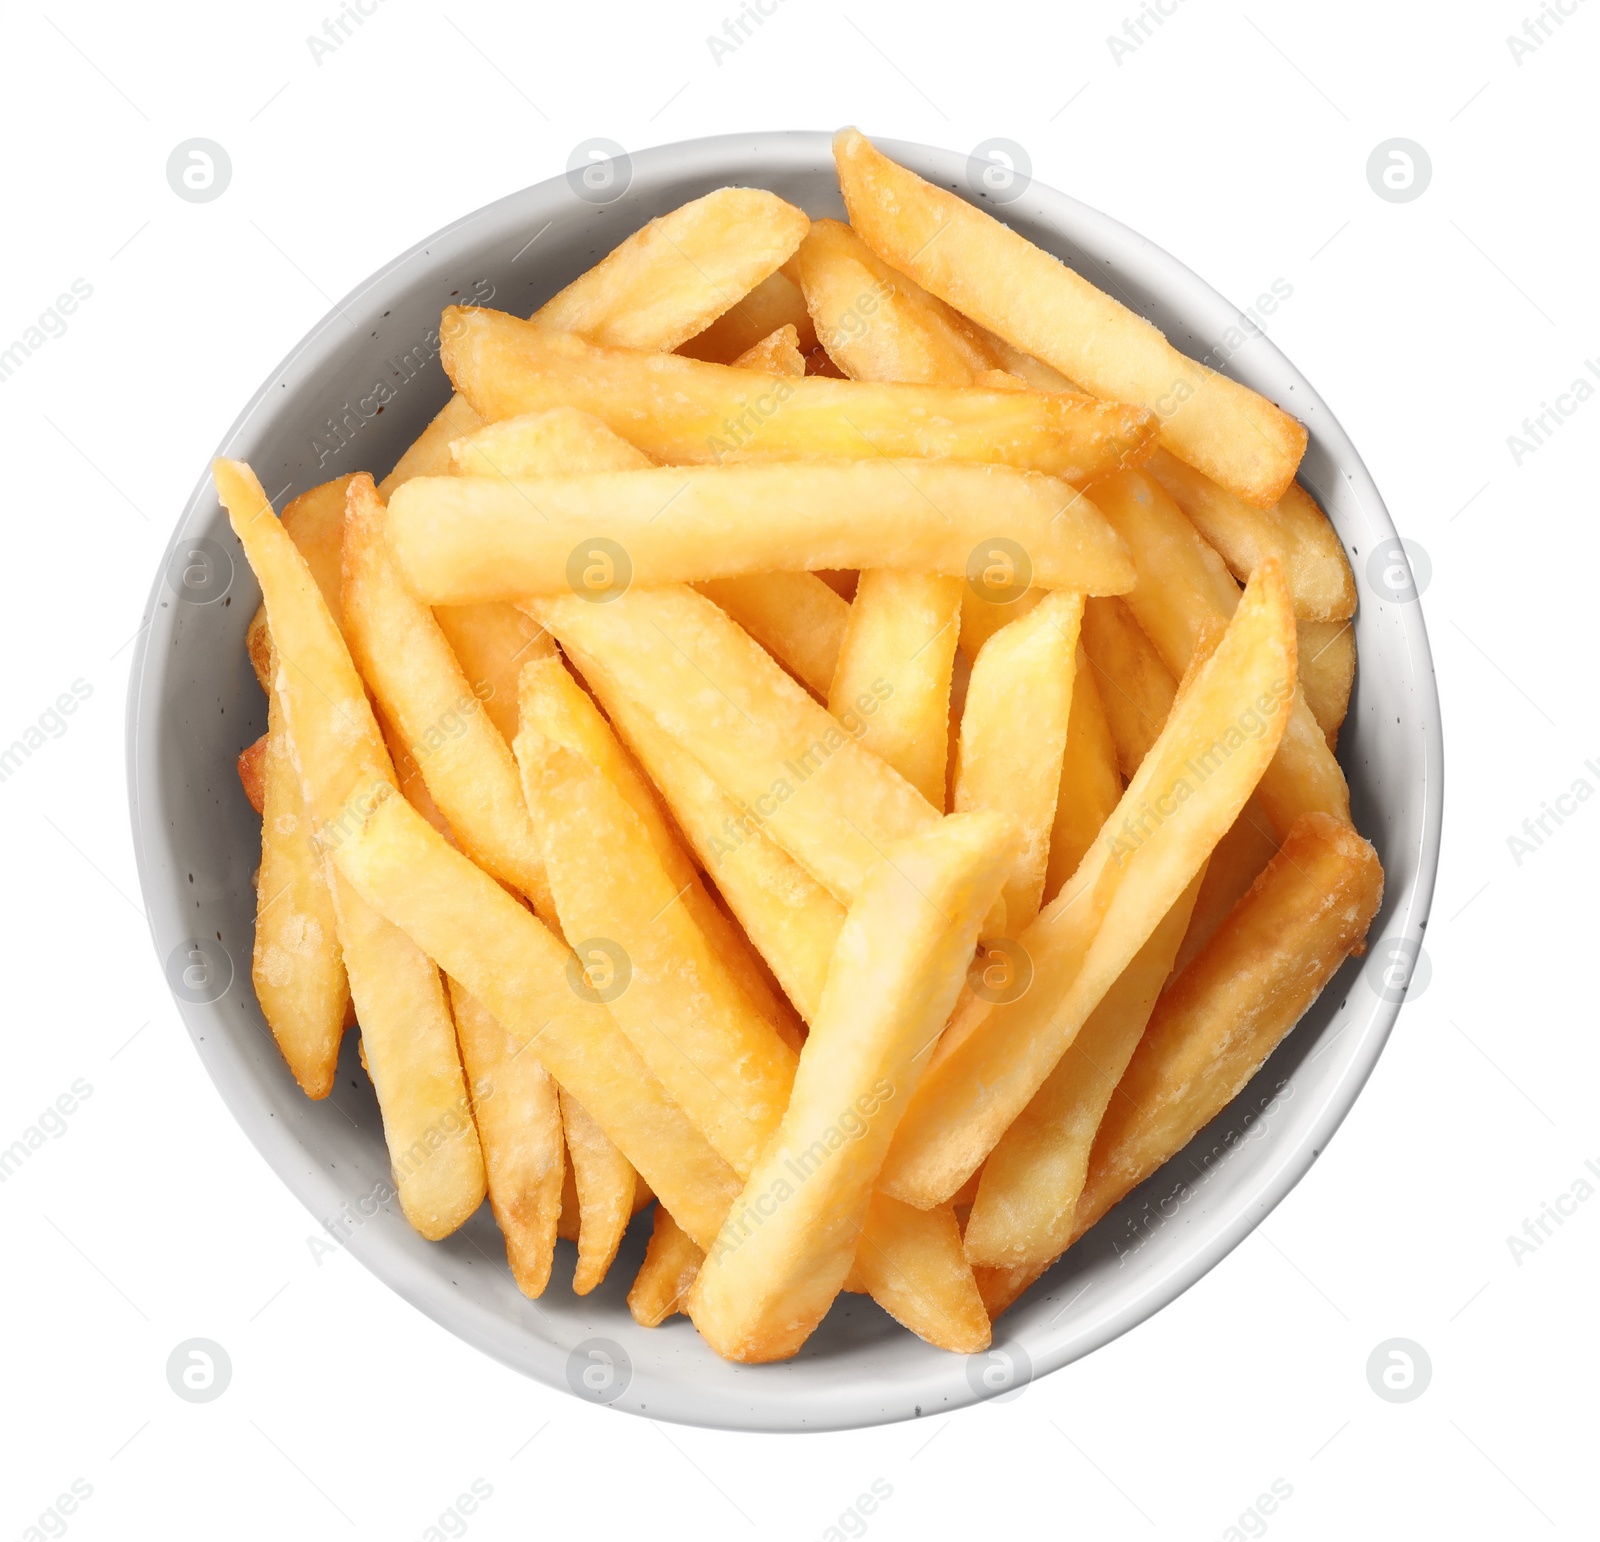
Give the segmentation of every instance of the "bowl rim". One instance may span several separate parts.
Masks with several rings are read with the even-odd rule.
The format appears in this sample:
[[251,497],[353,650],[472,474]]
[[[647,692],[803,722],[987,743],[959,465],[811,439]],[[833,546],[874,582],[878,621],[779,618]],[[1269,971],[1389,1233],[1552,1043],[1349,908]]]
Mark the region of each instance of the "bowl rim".
[[[1031,1379],[1099,1349],[1177,1298],[1231,1252],[1298,1183],[1347,1115],[1376,1065],[1404,999],[1375,996],[1345,1070],[1314,1120],[1228,1208],[1168,1272],[1116,1310],[1031,1359]],[[764,1398],[753,1387],[729,1397],[694,1385],[689,1378],[652,1377],[647,1401],[614,1405],[675,1422],[737,1430],[816,1431],[864,1427],[983,1402],[989,1394],[962,1372],[962,1358],[933,1352],[944,1366],[888,1405],[886,1388],[844,1383],[825,1403],[813,1397],[791,1410],[787,1394]],[[148,700],[165,674],[153,642],[160,628],[163,577],[170,546],[216,509],[208,470],[202,473],[175,527],[152,582],[130,666],[125,745],[128,798],[136,863],[153,945],[186,935],[171,857],[164,853],[144,792]],[[1439,862],[1443,798],[1443,731],[1433,665],[1420,603],[1411,603],[1400,614],[1410,685],[1416,696],[1422,786],[1418,789],[1416,835],[1404,844],[1414,863],[1403,887],[1385,898],[1390,934],[1420,938],[1427,923]],[[568,177],[557,175],[508,194],[452,221],[387,262],[349,291],[297,341],[240,411],[218,445],[217,455],[239,454],[256,429],[270,432],[271,403],[285,382],[305,380],[336,339],[336,323],[423,255]],[[326,1213],[327,1184],[285,1122],[264,1116],[262,1094],[206,1046],[205,1029],[217,1027],[216,1008],[174,999],[208,1075],[251,1143],[313,1216]],[[828,131],[791,130],[703,136],[630,153],[634,173],[681,175],[731,161],[767,160],[773,174],[812,170],[820,154],[831,159]],[[1269,338],[1257,331],[1244,351],[1222,365],[1222,373],[1270,371],[1295,382],[1298,412],[1335,459],[1378,539],[1399,539],[1392,519],[1359,453],[1325,402]],[[411,1270],[401,1269],[377,1240],[357,1234],[347,1245],[367,1269],[444,1328],[509,1366],[564,1391],[565,1381],[548,1358],[516,1354],[455,1296]],[[1241,312],[1178,259],[1109,216],[1035,180],[1027,187],[1030,212],[1076,246],[1086,230],[1099,246],[1143,254],[1184,287],[1185,301],[1236,318]],[[884,152],[931,175],[933,166],[953,185],[968,157],[915,142],[873,138]]]

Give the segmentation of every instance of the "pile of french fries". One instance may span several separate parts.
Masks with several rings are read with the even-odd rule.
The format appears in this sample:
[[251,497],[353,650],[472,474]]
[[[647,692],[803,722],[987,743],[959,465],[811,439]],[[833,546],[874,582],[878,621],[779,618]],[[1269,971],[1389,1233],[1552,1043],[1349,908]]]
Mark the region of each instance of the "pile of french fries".
[[1092,1225],[1236,1096],[1364,936],[1383,890],[1378,858],[1354,829],[1334,743],[1352,686],[1354,585],[1339,539],[1295,479],[1306,431],[1272,403],[1178,353],[1155,328],[989,215],[898,166],[851,129],[834,141],[849,224],[816,220],[764,190],[722,188],[650,223],[526,320],[478,308],[444,312],[442,360],[456,394],[388,476],[348,475],[301,495],[278,517],[247,465],[219,459],[214,480],[265,597],[247,644],[269,701],[267,734],[241,756],[241,778],[263,818],[253,985],[290,1070],[312,1099],[330,1092],[343,1032],[357,1022],[403,1212],[425,1238],[445,1238],[489,1199],[521,1291],[546,1289],[558,1237],[576,1240],[575,1291],[603,1281],[633,1214],[654,1203],[653,1232],[628,1305],[648,1327],[682,1310],[721,1356],[759,1363],[795,1355],[842,1291],[866,1293],[928,1343],[968,1354],[988,1347],[992,1321]]

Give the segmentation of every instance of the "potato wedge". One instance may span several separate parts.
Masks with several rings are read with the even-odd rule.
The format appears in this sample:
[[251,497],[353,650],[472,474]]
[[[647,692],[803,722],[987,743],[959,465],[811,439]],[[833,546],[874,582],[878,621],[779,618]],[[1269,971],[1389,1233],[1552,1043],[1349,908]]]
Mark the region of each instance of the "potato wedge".
[[1242,584],[1258,563],[1272,555],[1281,561],[1293,595],[1297,620],[1324,621],[1343,620],[1355,613],[1356,586],[1342,543],[1321,508],[1298,483],[1290,483],[1274,506],[1264,510],[1235,495],[1164,449],[1158,449],[1146,464],[1145,473],[1165,489]]
[[467,854],[491,874],[527,897],[546,921],[555,918],[551,891],[510,748],[487,715],[432,613],[402,584],[391,558],[387,515],[369,476],[352,481],[346,520],[343,599],[350,647],[364,677],[416,760],[427,787]]
[[611,978],[593,988],[667,1092],[717,1151],[739,1173],[747,1172],[786,1102],[796,1058],[771,1023],[760,1016],[682,904],[678,886],[659,858],[642,821],[598,766],[540,734],[530,723],[519,733],[516,748],[530,809],[534,810],[560,920],[584,964],[591,950],[603,957]]
[[1364,937],[1382,899],[1383,872],[1372,847],[1345,823],[1315,812],[1295,823],[1279,852],[1216,934],[1163,995],[1132,1061],[1120,1081],[1095,1140],[1073,1230],[1078,1236],[1182,1147],[1238,1094]]
[[1353,687],[1356,665],[1355,633],[1350,622],[1299,622],[1301,657],[1303,661],[1301,679],[1307,705],[1323,732],[1331,751],[1336,747],[1338,734],[1346,715]]
[[798,346],[798,331],[792,323],[781,327],[746,350],[732,361],[733,367],[763,371],[771,374],[797,378],[805,375],[805,359]]
[[689,1294],[689,1313],[699,1331],[723,1356],[751,1363],[785,1358],[797,1352],[847,1279],[867,1215],[876,1171],[923,1064],[961,985],[980,922],[994,901],[1014,854],[1014,833],[1006,816],[987,813],[950,816],[933,829],[900,842],[872,872],[844,925],[818,1018],[806,1043],[783,1122],[754,1169]]
[[1265,398],[1178,352],[1158,329],[990,215],[885,158],[856,129],[843,129],[834,137],[835,156],[850,222],[869,247],[956,310],[1103,398],[1142,404],[1159,416],[1163,445],[1259,508],[1275,504],[1292,480],[1307,443],[1306,428]]
[[489,1201],[505,1240],[508,1264],[520,1291],[531,1299],[540,1296],[548,1283],[561,1205],[564,1173],[563,1128],[557,1086],[532,1053],[527,1053],[459,982],[449,980],[449,993],[476,1123],[483,1148]]
[[861,744],[896,769],[934,806],[943,807],[946,781],[951,675],[959,632],[962,579],[889,568],[863,570],[848,620],[828,698],[834,716],[871,711]]
[[796,326],[798,350],[805,356],[817,348],[817,339],[800,289],[788,275],[780,270],[769,275],[701,332],[677,348],[678,354],[714,363],[730,363],[773,332],[788,324]]
[[1068,1244],[1094,1138],[1115,1087],[1132,1056],[1170,973],[1204,875],[1197,874],[1101,1000],[1052,1071],[985,1160],[964,1235],[965,1254],[974,1265],[1010,1267],[1055,1259]]
[[[1105,479],[1095,488],[1108,517],[1130,545],[1140,578],[1124,600],[1171,672],[1180,676],[1187,667],[1201,628],[1208,622],[1228,619],[1238,601],[1238,588],[1222,562],[1159,485],[1133,471]],[[1349,821],[1349,796],[1344,776],[1306,702],[1303,690],[1298,688],[1278,755],[1261,782],[1260,804],[1280,836],[1302,812],[1321,811]]]
[[1053,823],[1050,835],[1044,891],[1046,901],[1053,900],[1076,869],[1121,798],[1123,787],[1115,746],[1100,695],[1080,634],[1072,680],[1072,696]]
[[994,466],[880,459],[872,461],[683,467],[516,479],[451,477],[414,479],[396,491],[388,518],[389,542],[399,571],[418,598],[435,605],[573,592],[601,604],[624,588],[773,571],[878,565],[963,578],[982,543],[999,540],[1029,563],[1037,586],[1115,595],[1131,587],[1135,576],[1121,543],[1088,500],[1060,481]]
[[1068,735],[1083,595],[1062,590],[988,639],[974,662],[962,717],[954,785],[954,807],[958,812],[986,808],[1008,812],[1017,822],[1021,837],[1016,865],[1003,886],[1008,936],[1018,936],[1039,913]]
[[990,1001],[969,995],[942,1041],[907,1112],[879,1180],[893,1197],[926,1207],[943,1202],[964,1183],[1041,1086],[1079,1029],[1182,893],[1254,789],[1285,730],[1294,689],[1295,635],[1286,585],[1275,562],[1268,561],[1254,576],[1222,642],[1189,683],[1102,835],[1049,909],[1017,940],[1032,965],[1032,987],[1018,998]]
[[678,464],[719,463],[736,460],[828,459],[872,454],[897,458],[939,458],[986,462],[1081,482],[1139,462],[1155,443],[1155,419],[1144,408],[1044,393],[832,381],[812,375],[796,380],[675,356],[596,346],[498,312],[453,307],[445,313],[443,359],[451,380],[487,422],[562,404],[591,412],[656,460]]
[[586,1295],[605,1279],[634,1211],[636,1172],[625,1156],[570,1092],[561,1091],[559,1102],[578,1210],[577,1263],[572,1288],[577,1296]]
[[653,1328],[682,1310],[689,1290],[700,1268],[705,1254],[677,1224],[665,1208],[658,1206],[654,1215],[653,1229],[644,1260],[627,1297],[630,1314],[641,1326]]
[[868,717],[836,721],[712,602],[684,587],[636,588],[604,605],[571,596],[533,601],[533,613],[556,637],[587,679],[601,669],[669,736],[690,752],[761,828],[840,900],[849,901],[889,843],[934,825],[941,816],[910,784],[858,743]]
[[850,604],[813,572],[772,572],[701,581],[693,586],[716,603],[818,697],[825,700],[834,677],[850,613]]
[[649,222],[539,309],[534,318],[540,325],[620,348],[667,352],[688,341],[737,304],[790,257],[806,233],[810,222],[804,212],[764,189],[725,187],[707,194]]

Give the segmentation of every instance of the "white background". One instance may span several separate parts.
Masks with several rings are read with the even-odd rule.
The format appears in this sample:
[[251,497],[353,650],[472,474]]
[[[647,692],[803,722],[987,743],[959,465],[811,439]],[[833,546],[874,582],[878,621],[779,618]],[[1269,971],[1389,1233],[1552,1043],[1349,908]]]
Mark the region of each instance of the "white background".
[[[719,4],[542,7],[389,0],[320,64],[305,42],[328,15],[318,4],[3,7],[1,348],[81,278],[93,296],[0,387],[5,546],[0,742],[22,734],[77,679],[93,689],[83,708],[0,788],[7,982],[0,1146],[82,1077],[93,1092],[0,1191],[4,1249],[0,1539],[19,1538],[76,1478],[93,1491],[66,1523],[71,1536],[419,1538],[476,1478],[493,1489],[466,1534],[820,1538],[876,1479],[893,1493],[864,1523],[872,1536],[1293,1537],[1591,1535],[1599,1203],[1585,1203],[1520,1263],[1506,1240],[1600,1160],[1592,967],[1600,806],[1590,802],[1518,865],[1506,840],[1600,758],[1592,661],[1595,405],[1584,405],[1518,467],[1506,440],[1600,355],[1594,285],[1597,5],[1584,5],[1520,62],[1507,46],[1525,1],[1410,6],[1189,0],[1119,63],[1106,45],[1133,5],[953,7],[790,0],[720,65],[705,42],[726,16]],[[122,771],[126,671],[151,576],[189,489],[242,402],[333,300],[432,228],[560,169],[578,141],[600,134],[632,148],[733,129],[838,126],[966,149],[995,134],[1027,146],[1036,175],[1146,232],[1243,306],[1279,278],[1294,291],[1267,326],[1340,416],[1433,573],[1424,600],[1444,698],[1448,772],[1445,855],[1426,948],[1433,968],[1338,1139],[1266,1224],[1189,1294],[1123,1339],[1001,1405],[864,1432],[787,1439],[662,1426],[582,1404],[502,1369],[411,1310],[345,1254],[313,1264],[305,1213],[247,1144],[200,1069],[152,952],[133,870]],[[166,1386],[168,1352],[195,1335],[223,1343],[235,1369],[224,1397],[191,1406]],[[223,198],[190,205],[166,185],[167,154],[193,135],[223,143],[235,170]],[[1424,197],[1392,205],[1368,188],[1368,152],[1393,135],[1425,145],[1435,169]],[[1395,1335],[1425,1346],[1434,1376],[1422,1398],[1395,1406],[1367,1386],[1368,1353]],[[1293,1492],[1268,1516],[1247,1514],[1275,1479]]]

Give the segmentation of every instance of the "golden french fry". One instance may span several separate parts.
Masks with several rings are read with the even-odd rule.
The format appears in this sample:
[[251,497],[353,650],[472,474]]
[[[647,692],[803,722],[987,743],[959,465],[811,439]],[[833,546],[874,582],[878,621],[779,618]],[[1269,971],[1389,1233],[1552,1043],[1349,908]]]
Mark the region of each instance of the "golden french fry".
[[525,670],[519,686],[523,719],[531,731],[584,757],[602,773],[640,820],[655,857],[668,877],[686,913],[754,1006],[796,1050],[800,1038],[792,1009],[771,982],[747,939],[710,897],[671,828],[655,791],[594,704],[558,658],[540,659]]
[[453,850],[399,797],[389,797],[378,806],[334,851],[337,867],[375,905],[480,1001],[520,1044],[531,1049],[563,1089],[575,1095],[689,1233],[709,1246],[740,1187],[739,1180],[666,1094],[603,1006],[578,994],[583,970],[536,917],[465,856]]
[[813,572],[750,573],[740,577],[705,580],[694,586],[728,613],[799,680],[821,698],[826,698],[833,679],[850,613],[850,604]]
[[1088,1017],[1195,875],[1253,790],[1283,735],[1294,691],[1295,635],[1287,588],[1275,562],[1268,561],[1254,576],[1222,642],[1178,697],[1162,733],[1133,778],[1107,827],[1052,905],[1017,941],[1032,965],[1032,985],[1019,998],[990,1001],[970,995],[946,1033],[901,1124],[879,1182],[888,1194],[925,1207],[944,1202],[970,1175],[1037,1091]]
[[265,801],[264,768],[268,752],[269,734],[263,733],[242,750],[236,760],[236,768],[243,791],[252,808],[259,817],[263,814]]
[[654,1328],[681,1310],[703,1260],[704,1253],[677,1224],[665,1208],[658,1206],[655,1213],[652,1233],[642,1265],[627,1298],[631,1315],[642,1326]]
[[993,903],[1014,854],[1014,834],[1007,816],[987,812],[950,816],[933,829],[898,843],[872,871],[842,930],[820,1011],[804,1048],[783,1122],[762,1155],[708,1255],[689,1297],[689,1313],[702,1335],[725,1357],[758,1363],[792,1356],[821,1319],[850,1273],[879,1165],[919,1072],[961,985],[980,921]]
[[418,762],[398,730],[379,706],[374,709],[396,773],[398,789],[405,798],[449,844],[460,850],[460,844],[448,821],[429,792]]
[[562,1118],[556,1085],[532,1053],[527,1053],[459,982],[449,980],[449,994],[485,1162],[489,1201],[505,1239],[508,1264],[521,1292],[536,1299],[548,1284],[561,1205],[564,1171]]
[[400,581],[391,558],[387,516],[369,476],[351,482],[346,520],[343,599],[351,650],[386,715],[395,723],[435,801],[467,854],[492,875],[526,896],[545,919],[555,917],[550,889],[510,748],[488,717],[432,613]]
[[760,819],[735,803],[686,749],[656,727],[649,715],[591,663],[585,676],[601,698],[613,722],[666,801],[678,825],[705,870],[803,1018],[810,1023],[819,1007],[828,967],[845,914],[844,907],[800,865],[762,831]]
[[1356,651],[1354,629],[1349,621],[1303,621],[1298,623],[1302,687],[1308,707],[1325,735],[1330,751],[1336,746],[1338,734],[1347,712],[1356,670]]
[[560,1110],[573,1177],[578,1210],[577,1263],[573,1284],[574,1294],[585,1296],[604,1280],[634,1211],[636,1173],[625,1156],[570,1092],[560,1092]]
[[747,1172],[785,1103],[795,1058],[772,1024],[760,1016],[679,900],[678,887],[654,850],[644,824],[601,769],[528,725],[519,734],[516,746],[529,808],[534,810],[560,921],[585,966],[593,953],[608,976],[591,986],[670,1096],[736,1172]]
[[1055,1259],[1068,1244],[1094,1138],[1110,1098],[1143,1033],[1185,933],[1202,877],[1198,873],[1104,996],[1055,1067],[985,1160],[964,1236],[965,1254],[974,1265],[1008,1267]]
[[944,805],[951,674],[959,633],[961,579],[886,568],[864,570],[848,618],[829,695],[829,707],[836,717],[871,712],[861,744],[895,768],[936,807]]
[[897,1321],[937,1347],[956,1353],[971,1354],[987,1349],[991,1340],[990,1323],[971,1267],[963,1255],[961,1234],[954,1212],[947,1206],[922,1211],[876,1192],[868,1203],[867,1221],[855,1253],[846,1288],[867,1292]]
[[1104,398],[1142,404],[1160,417],[1162,442],[1171,451],[1259,507],[1271,507],[1293,478],[1308,440],[1305,428],[1265,398],[1178,352],[1155,326],[983,211],[886,159],[856,129],[843,129],[834,137],[835,156],[850,222],[868,246],[956,310]]
[[729,363],[784,325],[795,325],[797,332],[797,345],[803,356],[817,348],[817,339],[801,292],[796,283],[781,270],[769,275],[700,333],[675,350],[685,356],[718,363]]
[[1082,625],[1082,642],[1093,671],[1123,777],[1133,776],[1167,721],[1176,691],[1176,679],[1121,598],[1088,599]]
[[889,843],[938,823],[939,813],[919,792],[858,742],[868,716],[837,721],[714,604],[685,587],[634,589],[602,605],[572,595],[533,602],[534,614],[558,639],[588,679],[601,669],[670,737],[683,746],[756,822],[836,897],[848,902]]
[[810,225],[806,214],[766,190],[725,186],[649,222],[535,313],[538,324],[616,347],[666,352],[689,340],[742,300],[791,256]]
[[962,717],[954,789],[955,810],[986,808],[1008,811],[1017,821],[1021,836],[1017,862],[1003,887],[1008,935],[1018,936],[1040,909],[1068,733],[1083,595],[1065,591],[1054,594],[1030,613],[991,636],[974,662]]
[[[1182,676],[1204,623],[1228,619],[1238,601],[1238,588],[1222,562],[1160,486],[1134,471],[1103,479],[1096,487],[1096,496],[1133,553],[1140,579],[1125,596],[1128,607],[1172,673]],[[1262,808],[1280,835],[1302,812],[1321,811],[1349,821],[1349,797],[1344,775],[1298,687],[1278,755],[1263,778],[1259,796]]]
[[[437,968],[409,938],[368,907],[342,878],[331,884],[339,940],[362,1032],[363,1047],[378,1097],[401,1206],[414,1226],[430,1239],[449,1234],[477,1209],[485,1192],[484,1169],[451,1019]],[[292,741],[312,831],[326,851],[377,801],[394,798],[395,775],[359,676],[310,568],[279,521],[253,473],[242,463],[220,459],[213,464],[214,481],[264,595],[274,641],[275,691]]]
[[1342,543],[1321,508],[1305,490],[1292,481],[1272,508],[1262,509],[1236,495],[1162,448],[1146,462],[1145,473],[1165,489],[1242,584],[1260,561],[1277,556],[1291,585],[1297,620],[1333,621],[1348,618],[1356,608],[1356,586]]
[[787,378],[687,358],[603,347],[498,312],[452,307],[445,314],[442,358],[454,384],[487,422],[563,404],[591,412],[658,461],[687,464],[756,459],[827,459],[871,454],[900,458],[937,458],[989,462],[1081,482],[1140,461],[1155,443],[1155,418],[1141,407],[1043,393]]
[[852,379],[970,385],[996,366],[997,360],[978,340],[973,326],[906,276],[881,260],[846,224],[832,220],[814,221],[792,261],[820,342],[843,372]]
[[[1043,600],[1047,590],[1025,587],[1032,572],[1019,575],[1013,567],[1007,568],[1003,562],[989,564],[983,569],[981,583],[965,585],[962,596],[960,648],[973,661],[984,644],[1002,627],[1021,619]],[[996,556],[1003,559],[1009,554],[997,548]]]
[[544,630],[517,606],[502,601],[434,608],[434,617],[457,660],[473,697],[478,700],[500,737],[508,744],[517,732],[517,684],[522,667],[532,660],[554,657],[555,645]]
[[1174,975],[1182,971],[1221,925],[1278,850],[1278,840],[1256,799],[1252,797],[1213,851],[1190,918],[1189,925],[1171,968]]
[[1135,575],[1120,542],[1087,499],[1059,481],[998,466],[882,459],[835,463],[808,462],[650,469],[517,479],[452,477],[414,479],[397,490],[388,514],[389,543],[400,572],[419,599],[437,605],[570,592],[600,602],[631,584],[643,586],[778,570],[873,565],[964,577],[975,549],[997,537],[1025,554],[1038,586],[1113,595],[1131,586]]
[[451,443],[451,472],[463,476],[484,476],[511,479],[567,472],[641,469],[653,465],[649,457],[609,429],[599,418],[571,407],[562,406],[501,419]]
[[805,359],[798,346],[798,331],[791,322],[779,328],[747,349],[732,361],[733,367],[762,371],[772,374],[798,378],[805,374]]
[[1000,1317],[1050,1267],[1050,1263],[1039,1263],[1011,1268],[975,1267],[973,1273],[980,1297],[992,1323]]
[[1071,876],[1121,798],[1123,787],[1115,746],[1099,690],[1080,636],[1072,679],[1072,698],[1046,869],[1044,899],[1052,900]]
[[1216,934],[1163,995],[1131,1062],[1119,1083],[1095,1141],[1073,1231],[1078,1236],[1181,1148],[1238,1094],[1363,938],[1382,898],[1383,872],[1372,847],[1344,822],[1315,812],[1295,822],[1280,851]]
[[484,420],[464,397],[458,394],[450,399],[401,457],[389,474],[378,483],[379,494],[386,502],[400,485],[416,476],[436,476],[450,474],[452,467],[451,449],[453,442],[484,427]]
[[335,1076],[349,992],[325,861],[312,840],[313,833],[276,691],[270,695],[265,763],[262,768],[262,849],[257,881],[257,908],[251,977],[260,1008],[298,1084],[314,1100],[328,1096]]

